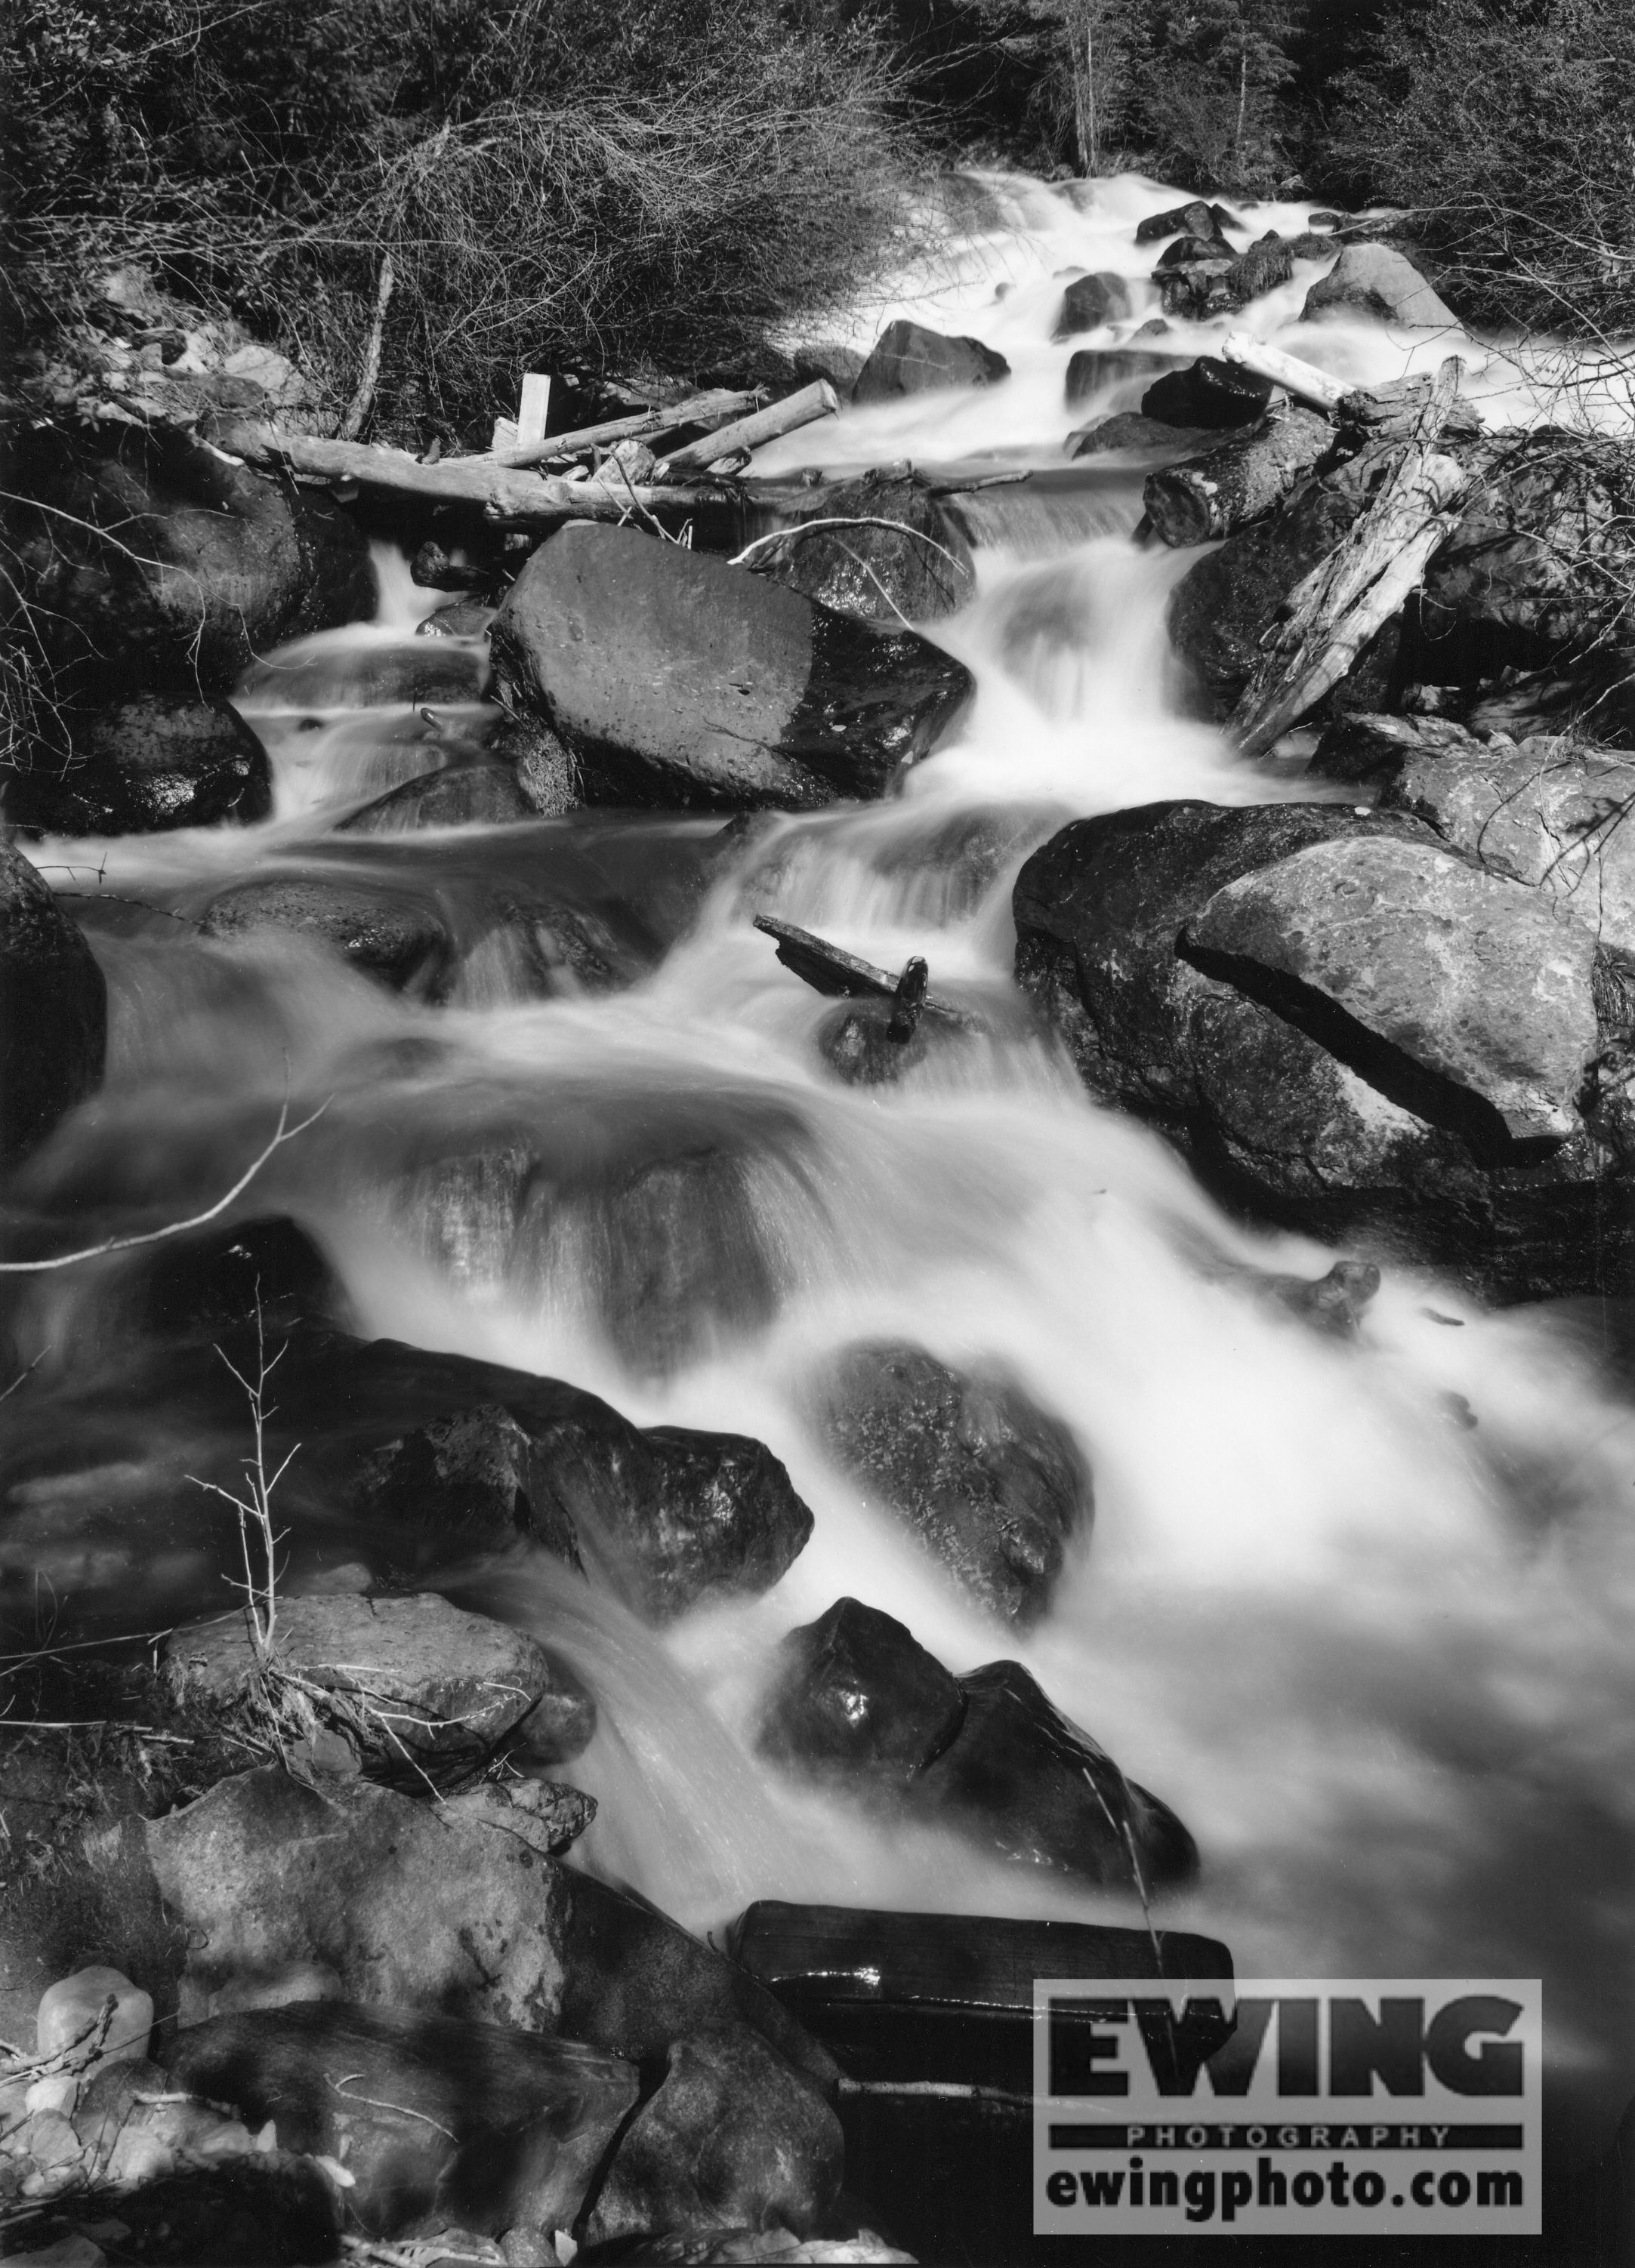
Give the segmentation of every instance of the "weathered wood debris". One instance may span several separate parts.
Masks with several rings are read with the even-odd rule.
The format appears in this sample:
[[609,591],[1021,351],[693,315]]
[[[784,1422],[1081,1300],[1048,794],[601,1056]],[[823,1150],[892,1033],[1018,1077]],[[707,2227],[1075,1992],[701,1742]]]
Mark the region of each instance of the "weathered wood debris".
[[929,991],[927,963],[918,956],[911,957],[897,977],[807,931],[768,915],[755,916],[754,926],[774,939],[777,960],[824,996],[876,999],[893,1003],[892,1038],[908,1040],[924,1016],[963,1029],[974,1029],[978,1020],[964,1010]]

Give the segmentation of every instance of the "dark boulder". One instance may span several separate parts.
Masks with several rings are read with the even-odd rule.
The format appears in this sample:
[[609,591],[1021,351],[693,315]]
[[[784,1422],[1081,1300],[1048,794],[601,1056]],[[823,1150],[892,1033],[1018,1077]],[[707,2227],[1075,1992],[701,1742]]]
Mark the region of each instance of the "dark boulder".
[[1160,1888],[1186,1882],[1197,1874],[1197,1852],[1190,1835],[1169,1808],[1125,1776],[1091,1737],[1059,1714],[1025,1667],[1002,1660],[971,1672],[959,1681],[966,1704],[957,1736],[917,1775],[915,1803],[1012,1861],[1065,1872],[1108,1888]]
[[1148,217],[1137,225],[1135,242],[1139,246],[1183,233],[1225,241],[1225,230],[1241,226],[1236,217],[1219,203],[1209,203],[1200,199]]
[[55,895],[32,864],[0,836],[0,1167],[12,1164],[44,1137],[64,1114],[92,1092],[101,1080],[106,1042],[107,993],[102,972],[78,928],[62,911]]
[[50,431],[25,438],[8,487],[27,501],[8,505],[9,528],[52,659],[80,696],[119,699],[146,688],[225,693],[259,653],[289,637],[372,614],[376,595],[365,533],[346,512],[310,492],[261,476],[188,436],[124,430],[104,453]]
[[370,2236],[392,2237],[434,2210],[479,2234],[497,2235],[517,2224],[552,2230],[571,2228],[599,2167],[638,2095],[637,2073],[629,2062],[583,2043],[422,2009],[312,2002],[224,2014],[180,2033],[166,2053],[171,2086],[234,2108],[253,2130],[273,2118],[283,2148],[343,2163],[354,2184],[345,2194],[349,2213]]
[[[1361,476],[1350,464],[1299,487],[1282,511],[1239,532],[1191,568],[1171,593],[1167,617],[1171,643],[1188,667],[1194,700],[1204,715],[1221,720],[1230,714],[1262,654],[1262,643],[1293,587],[1324,559],[1359,515],[1365,503]],[[1362,655],[1346,683],[1332,699],[1334,705],[1381,706],[1379,678],[1389,624]]]
[[201,703],[173,694],[150,694],[110,710],[90,711],[70,718],[70,754],[61,770],[41,766],[8,775],[0,799],[5,818],[26,831],[74,836],[114,836],[232,822],[245,824],[267,817],[271,808],[271,781],[267,755],[260,742],[225,704]]
[[779,1461],[757,1440],[672,1426],[638,1430],[597,1397],[548,1379],[380,1341],[369,1345],[328,1337],[305,1349],[298,1345],[280,1374],[280,1412],[351,1518],[363,1523],[380,1554],[419,1572],[528,1537],[605,1583],[651,1621],[668,1621],[709,1596],[764,1591],[784,1573],[809,1537],[813,1521]]
[[911,1344],[871,1342],[845,1350],[813,1388],[817,1429],[825,1449],[865,1496],[897,1514],[971,1596],[1007,1619],[1026,1624],[1046,1609],[1070,1539],[1088,1530],[1094,1510],[1089,1473],[1069,1431],[1006,1379],[977,1369],[961,1374]]
[[1052,335],[1058,342],[1127,317],[1131,312],[1129,287],[1123,277],[1108,270],[1081,276],[1071,283],[1065,291]]
[[1236,256],[1215,237],[1185,233],[1169,244],[1158,261],[1154,273],[1154,281],[1160,281],[1167,272],[1218,259],[1224,254],[1228,262]]
[[1609,1192],[1628,1172],[1621,1107],[1594,1068],[1622,1030],[1609,954],[1543,890],[1487,870],[1406,814],[1301,805],[1235,811],[1185,804],[1152,806],[1069,827],[1023,868],[1015,893],[1019,981],[1064,1035],[1092,1091],[1151,1117],[1183,1145],[1219,1192],[1241,1207],[1329,1239],[1448,1268],[1487,1292],[1516,1298],[1589,1288],[1635,1241]]
[[485,599],[469,598],[439,608],[417,624],[415,635],[421,637],[467,639],[486,637],[496,608]]
[[1395,246],[1375,242],[1345,244],[1329,273],[1310,287],[1302,309],[1303,320],[1315,320],[1331,309],[1357,309],[1402,325],[1454,332],[1460,330],[1458,320],[1405,254]]
[[1169,425],[1219,431],[1252,423],[1263,414],[1272,390],[1271,381],[1238,364],[1207,357],[1200,358],[1186,369],[1168,372],[1146,390],[1140,405],[1142,415]]
[[851,401],[858,407],[927,391],[990,385],[1011,374],[1005,358],[972,337],[945,335],[902,319],[890,323],[881,334],[853,384]]
[[758,553],[754,571],[829,608],[894,630],[907,622],[929,622],[951,614],[968,602],[976,586],[969,543],[925,482],[912,473],[884,469],[825,490],[807,517],[819,520],[849,519],[858,524],[800,532],[799,524],[779,542]]
[[253,1323],[258,1307],[269,1332],[292,1328],[304,1319],[339,1318],[345,1307],[344,1292],[318,1245],[302,1226],[284,1215],[249,1219],[161,1244],[129,1260],[129,1286],[119,1304],[133,1329],[145,1336],[173,1339],[211,1339]]
[[539,814],[521,788],[517,773],[502,763],[487,762],[453,766],[414,778],[390,791],[341,822],[337,832],[390,835],[414,832],[429,828],[511,824],[532,820]]
[[851,1598],[841,1598],[815,1622],[791,1631],[782,1645],[777,1677],[762,1718],[757,1745],[775,1761],[813,1776],[838,1778],[857,1786],[904,1787],[956,1735],[964,1715],[965,1697],[955,1678],[895,1618]]
[[269,929],[289,930],[335,948],[352,965],[396,989],[435,991],[446,976],[452,956],[452,942],[439,917],[416,897],[379,884],[360,880],[333,881],[294,878],[247,881],[222,893],[208,903],[199,923],[203,936],[233,939]]
[[1325,728],[1307,767],[1309,777],[1385,788],[1396,780],[1411,762],[1483,757],[1486,742],[1455,720],[1438,717],[1351,712],[1338,717]]
[[1071,431],[1064,445],[1068,456],[1077,459],[1120,449],[1161,450],[1173,453],[1193,450],[1212,444],[1218,437],[1214,429],[1177,427],[1136,412],[1120,412]]
[[1066,371],[1065,401],[1072,409],[1108,387],[1140,378],[1150,381],[1169,371],[1187,367],[1187,357],[1167,356],[1134,348],[1081,348],[1070,357]]
[[636,2114],[618,2142],[586,2229],[592,2247],[655,2235],[698,2235],[726,2228],[813,2235],[838,2198],[845,2154],[841,2124],[821,2089],[756,2033],[740,2023],[707,2025],[670,2044],[663,2081]]
[[586,800],[686,806],[810,808],[845,797],[877,797],[934,745],[968,697],[971,681],[961,666],[910,630],[884,633],[713,557],[628,530],[582,523],[567,526],[533,556],[496,618],[490,638],[497,671],[514,703],[541,715],[576,757]]

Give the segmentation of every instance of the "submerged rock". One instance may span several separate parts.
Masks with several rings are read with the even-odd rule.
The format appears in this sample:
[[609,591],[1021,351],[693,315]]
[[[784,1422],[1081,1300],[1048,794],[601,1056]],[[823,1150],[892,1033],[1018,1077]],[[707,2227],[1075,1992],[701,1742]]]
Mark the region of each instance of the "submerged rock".
[[244,825],[268,816],[272,805],[269,759],[260,743],[226,705],[152,693],[110,708],[70,718],[69,755],[60,769],[44,765],[8,774],[0,799],[5,819],[26,831],[78,836],[139,834],[232,821]]
[[[924,482],[910,472],[896,473],[888,468],[824,490],[808,518],[849,519],[859,524],[792,534],[758,555],[753,571],[827,607],[894,630],[906,622],[930,622],[953,613],[968,602],[976,587],[969,543]],[[891,526],[865,524],[881,519],[897,523]]]
[[817,1623],[789,1633],[762,1721],[758,1745],[787,1769],[839,1786],[869,1807],[943,1826],[1010,1860],[1066,1872],[1101,1885],[1129,1887],[1136,1871],[1144,1887],[1189,1879],[1198,1864],[1193,1840],[1167,1806],[1130,1781],[1092,1739],[1057,1712],[1027,1671],[1016,1662],[995,1662],[955,1680],[891,1616],[843,1598]]
[[726,2228],[812,2234],[821,2226],[839,2194],[845,2150],[840,2123],[821,2089],[756,2033],[741,2024],[726,2022],[703,2027],[670,2044],[665,2077],[620,2138],[586,2230],[592,2247],[657,2235],[695,2235]]
[[1189,234],[1226,243],[1225,230],[1241,226],[1236,217],[1219,203],[1210,203],[1201,199],[1146,217],[1137,226],[1134,241],[1140,246],[1172,236]]
[[1089,1473],[1068,1429],[1038,1408],[1024,1392],[996,1373],[956,1372],[910,1344],[878,1343],[848,1348],[813,1388],[818,1434],[826,1450],[866,1496],[899,1515],[971,1595],[1007,1619],[1026,1624],[1045,1610],[1070,1539],[1090,1526],[1094,1507]]
[[1122,412],[1094,421],[1069,433],[1064,445],[1068,456],[1077,459],[1116,449],[1161,449],[1172,451],[1212,443],[1218,438],[1213,429],[1178,427],[1137,412]]
[[1156,1121],[1234,1204],[1330,1241],[1446,1267],[1491,1293],[1524,1298],[1589,1288],[1635,1244],[1621,1197],[1631,1153],[1618,1051],[1626,1021],[1609,951],[1543,889],[1489,870],[1404,813],[1290,805],[1236,812],[1185,803],[1150,806],[1071,826],[1027,864],[1017,882],[1018,980],[1064,1036],[1091,1090]]
[[538,814],[512,769],[496,762],[453,766],[407,781],[342,821],[336,832],[386,835],[415,832],[427,828],[510,824],[533,820]]
[[435,990],[446,974],[453,952],[452,940],[436,913],[410,895],[360,880],[331,881],[292,877],[247,881],[218,895],[205,907],[199,926],[206,937],[232,938],[269,928],[291,930],[336,948],[350,963],[399,989]]
[[1457,319],[1405,254],[1396,247],[1377,241],[1344,245],[1330,273],[1309,287],[1301,312],[1303,320],[1319,319],[1329,309],[1357,308],[1403,325],[1457,332],[1461,328]]
[[1123,278],[1110,270],[1083,276],[1068,284],[1051,336],[1058,342],[1127,317],[1131,312],[1129,287]]
[[102,1078],[107,1028],[107,991],[102,972],[78,928],[62,910],[55,895],[33,865],[9,843],[0,838],[0,1168],[11,1165],[43,1138],[64,1114],[94,1090]]
[[342,2162],[352,2179],[347,2207],[368,2235],[391,2238],[434,2209],[481,2234],[498,2234],[516,2224],[551,2230],[571,2228],[602,2159],[638,2096],[636,2068],[602,2050],[519,2029],[411,2008],[329,2002],[221,2015],[180,2033],[167,2052],[170,2085],[234,2107],[252,2127],[274,2118],[283,2147]]
[[514,703],[539,713],[574,755],[586,800],[725,807],[810,808],[844,797],[880,796],[904,769],[929,752],[968,696],[971,680],[961,665],[907,630],[888,635],[715,558],[631,531],[583,523],[567,526],[534,553],[496,617],[491,637],[497,668]]
[[971,336],[946,336],[903,319],[887,325],[854,381],[851,401],[858,407],[924,392],[991,385],[1011,375],[1005,357]]

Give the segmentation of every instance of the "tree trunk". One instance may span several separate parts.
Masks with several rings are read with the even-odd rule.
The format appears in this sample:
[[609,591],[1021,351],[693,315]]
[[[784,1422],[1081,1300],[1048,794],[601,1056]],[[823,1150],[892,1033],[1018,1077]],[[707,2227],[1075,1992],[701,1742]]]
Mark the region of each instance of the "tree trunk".
[[1277,509],[1335,443],[1335,430],[1328,420],[1312,410],[1293,407],[1270,416],[1201,458],[1154,471],[1144,484],[1144,504],[1153,528],[1165,544],[1179,548],[1218,540]]

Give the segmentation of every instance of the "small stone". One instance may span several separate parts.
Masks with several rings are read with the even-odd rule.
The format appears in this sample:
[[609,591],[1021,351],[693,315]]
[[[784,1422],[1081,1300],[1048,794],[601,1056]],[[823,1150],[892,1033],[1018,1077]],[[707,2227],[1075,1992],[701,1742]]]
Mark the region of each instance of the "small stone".
[[60,2111],[48,2110],[33,2116],[11,2140],[11,2146],[28,2156],[41,2173],[78,2161],[82,2146],[70,2120]]
[[[152,1998],[116,1969],[92,1965],[55,1983],[41,1998],[37,2018],[37,2047],[41,2057],[54,2056],[82,2039],[86,2051],[105,2061],[139,2060],[145,2057],[154,2018]],[[102,2011],[110,1997],[115,2004],[105,2034],[99,2031]]]
[[69,2116],[73,2111],[79,2091],[79,2082],[73,2074],[65,2073],[38,2080],[27,2088],[24,2101],[24,2108],[30,2115],[56,2110]]

